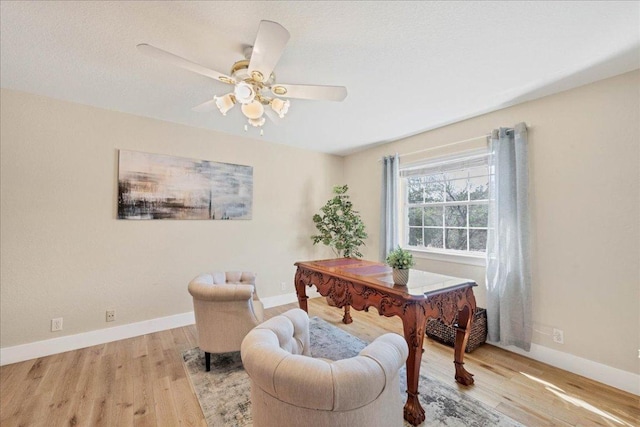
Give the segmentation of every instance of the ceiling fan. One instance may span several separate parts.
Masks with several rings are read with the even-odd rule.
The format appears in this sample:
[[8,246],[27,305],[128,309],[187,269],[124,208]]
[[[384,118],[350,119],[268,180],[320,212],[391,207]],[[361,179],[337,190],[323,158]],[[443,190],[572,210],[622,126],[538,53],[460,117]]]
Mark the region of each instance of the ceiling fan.
[[247,47],[244,51],[245,59],[235,62],[231,68],[229,75],[226,75],[145,43],[137,45],[138,50],[148,56],[208,77],[233,86],[233,90],[221,96],[215,96],[210,100],[193,108],[196,112],[207,112],[213,110],[214,106],[224,115],[239,102],[249,125],[260,128],[265,122],[265,115],[275,122],[285,117],[290,105],[288,98],[318,100],[343,101],[347,95],[346,87],[340,86],[305,85],[277,83],[273,71],[290,37],[289,32],[281,25],[273,21],[261,20],[253,47]]

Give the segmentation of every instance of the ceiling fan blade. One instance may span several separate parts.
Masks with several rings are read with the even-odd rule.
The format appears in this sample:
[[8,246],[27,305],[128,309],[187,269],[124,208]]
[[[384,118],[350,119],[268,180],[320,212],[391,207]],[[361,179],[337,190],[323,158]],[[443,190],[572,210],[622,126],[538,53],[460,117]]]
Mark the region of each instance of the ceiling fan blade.
[[192,111],[197,112],[209,112],[215,110],[215,108],[217,108],[215,99],[214,99],[207,101],[192,108]]
[[273,95],[292,98],[318,100],[341,101],[345,99],[347,95],[347,91],[346,87],[340,86],[305,85],[280,84],[279,83],[274,85],[270,88]]
[[144,54],[155,59],[166,62],[178,67],[197,73],[228,84],[236,84],[235,80],[228,76],[200,65],[166,51],[147,44],[137,44],[138,50]]
[[255,41],[252,50],[250,61],[248,68],[249,74],[254,80],[261,81],[267,81],[281,56],[290,36],[289,32],[279,24],[275,22],[263,20],[260,23]]

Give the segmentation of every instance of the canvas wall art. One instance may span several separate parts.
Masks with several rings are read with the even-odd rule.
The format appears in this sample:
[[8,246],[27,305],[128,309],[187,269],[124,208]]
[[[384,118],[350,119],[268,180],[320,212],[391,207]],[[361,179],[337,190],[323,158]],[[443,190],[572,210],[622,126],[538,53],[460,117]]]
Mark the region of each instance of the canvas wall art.
[[195,219],[228,220],[251,219],[252,213],[253,178],[253,167],[240,165],[123,150],[119,150],[118,185],[118,219]]

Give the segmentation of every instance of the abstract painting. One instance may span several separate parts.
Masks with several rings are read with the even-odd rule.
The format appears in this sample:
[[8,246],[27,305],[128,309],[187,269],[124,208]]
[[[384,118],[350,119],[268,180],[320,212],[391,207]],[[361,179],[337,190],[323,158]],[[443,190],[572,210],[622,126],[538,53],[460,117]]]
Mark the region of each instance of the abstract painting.
[[118,187],[118,219],[209,219],[216,220],[251,219],[252,213],[253,178],[253,167],[240,165],[123,150],[119,150]]

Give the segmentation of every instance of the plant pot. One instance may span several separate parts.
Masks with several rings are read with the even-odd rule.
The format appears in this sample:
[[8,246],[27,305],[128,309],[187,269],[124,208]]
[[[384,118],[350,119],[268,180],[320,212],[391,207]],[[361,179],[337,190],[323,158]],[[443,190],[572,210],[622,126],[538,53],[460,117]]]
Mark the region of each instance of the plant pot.
[[398,269],[394,268],[392,273],[393,275],[393,280],[395,285],[397,285],[406,286],[408,282],[409,276],[409,269]]

